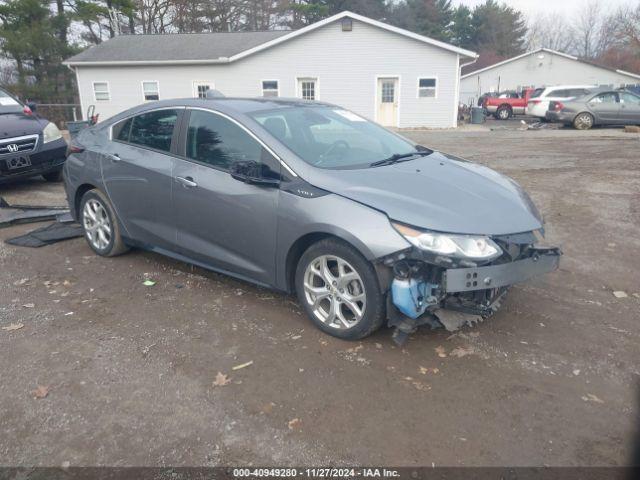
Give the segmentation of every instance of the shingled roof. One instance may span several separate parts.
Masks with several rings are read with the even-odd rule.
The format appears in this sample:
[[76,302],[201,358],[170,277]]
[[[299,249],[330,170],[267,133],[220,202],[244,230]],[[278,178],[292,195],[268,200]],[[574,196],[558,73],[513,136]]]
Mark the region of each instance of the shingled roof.
[[467,58],[477,58],[478,55],[474,52],[380,22],[352,12],[345,11],[297,30],[285,30],[254,32],[211,33],[193,34],[133,35],[118,36],[68,59],[63,63],[68,66],[115,65],[191,64],[226,63],[234,61],[300,36],[329,24],[347,17],[408,38],[443,49]]
[[151,63],[158,62],[213,61],[225,59],[285,35],[292,32],[285,30],[275,31],[238,32],[220,33],[125,35],[118,36],[86,50],[66,60],[64,64],[103,63],[147,62]]

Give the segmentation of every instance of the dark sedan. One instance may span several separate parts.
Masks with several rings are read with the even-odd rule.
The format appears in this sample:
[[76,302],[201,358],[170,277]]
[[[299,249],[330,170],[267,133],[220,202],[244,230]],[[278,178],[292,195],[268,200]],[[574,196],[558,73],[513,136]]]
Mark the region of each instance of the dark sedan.
[[547,120],[568,125],[573,125],[576,129],[585,130],[589,129],[596,125],[640,125],[640,96],[625,90],[601,90],[570,101],[562,102],[551,102],[546,115]]
[[41,175],[48,181],[60,181],[63,165],[65,161],[67,144],[60,131],[55,124],[37,116],[30,108],[8,93],[0,89],[0,183],[23,177]]

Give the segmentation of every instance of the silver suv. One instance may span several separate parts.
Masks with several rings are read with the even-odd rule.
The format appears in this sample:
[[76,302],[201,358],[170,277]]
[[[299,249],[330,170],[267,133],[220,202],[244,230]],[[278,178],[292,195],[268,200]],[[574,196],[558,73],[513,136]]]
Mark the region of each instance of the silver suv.
[[398,339],[422,324],[448,323],[453,313],[467,320],[492,314],[509,285],[558,268],[560,250],[540,245],[544,223],[530,198],[514,181],[486,167],[421,146],[335,105],[297,100],[222,98],[211,100],[188,99],[158,102],[133,108],[81,133],[71,147],[64,174],[69,204],[83,226],[89,246],[100,256],[120,255],[132,247],[147,249],[268,287],[296,294],[312,321],[325,332],[344,339],[361,339],[385,323],[397,327]]

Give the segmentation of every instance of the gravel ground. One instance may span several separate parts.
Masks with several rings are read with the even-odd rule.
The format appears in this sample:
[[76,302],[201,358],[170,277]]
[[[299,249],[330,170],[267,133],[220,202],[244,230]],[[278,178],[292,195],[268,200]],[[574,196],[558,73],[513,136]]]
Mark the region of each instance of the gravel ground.
[[[82,238],[35,250],[0,245],[0,465],[92,465],[137,466],[261,464],[516,465],[622,465],[628,462],[635,428],[640,425],[638,408],[640,308],[640,136],[616,130],[495,131],[482,128],[454,131],[414,131],[406,134],[426,144],[488,165],[518,180],[531,194],[548,222],[548,240],[562,245],[565,254],[559,271],[512,289],[501,311],[487,322],[452,335],[443,331],[418,331],[404,348],[395,347],[386,329],[361,342],[349,343],[323,335],[309,323],[294,299],[140,250],[111,260],[94,256]],[[64,203],[61,186],[32,180],[0,187],[0,196],[19,203]],[[0,241],[35,228],[32,224],[0,229]],[[228,376],[229,384],[215,385],[218,372]],[[616,298],[613,291],[626,291],[627,298]],[[145,277],[156,281],[155,286],[143,286]],[[233,366],[254,362],[239,370]],[[20,330],[5,329],[22,323]]]

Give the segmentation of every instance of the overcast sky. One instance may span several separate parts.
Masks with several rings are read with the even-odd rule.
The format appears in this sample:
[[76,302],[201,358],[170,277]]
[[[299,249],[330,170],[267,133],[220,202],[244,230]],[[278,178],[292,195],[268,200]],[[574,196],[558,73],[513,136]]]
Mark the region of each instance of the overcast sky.
[[[554,11],[565,13],[570,13],[580,8],[580,6],[585,5],[590,0],[503,0],[502,3],[509,5],[521,11],[529,16],[531,15],[535,16],[540,13],[544,13]],[[638,5],[639,0],[601,0],[603,4],[607,6],[607,11],[622,5]],[[483,0],[453,0],[453,4],[465,4],[471,7],[483,2]]]

